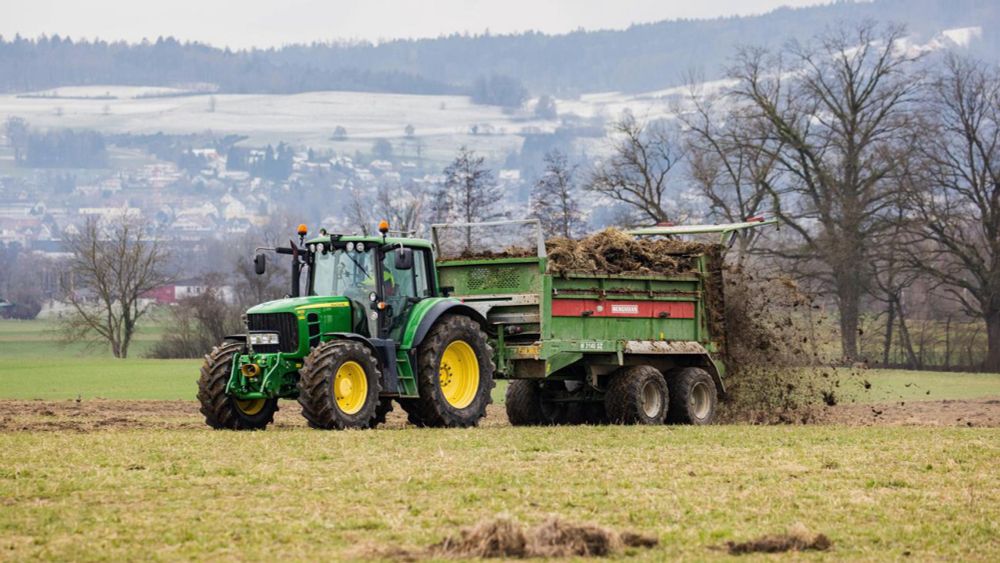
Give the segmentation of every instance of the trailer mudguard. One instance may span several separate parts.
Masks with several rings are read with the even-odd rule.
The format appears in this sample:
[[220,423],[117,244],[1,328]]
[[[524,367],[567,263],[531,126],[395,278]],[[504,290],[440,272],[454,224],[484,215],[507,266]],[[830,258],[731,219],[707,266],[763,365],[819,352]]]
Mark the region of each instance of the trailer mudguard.
[[478,323],[484,331],[488,332],[488,324],[486,320],[479,312],[455,299],[449,298],[435,298],[422,301],[414,308],[402,338],[401,349],[408,350],[419,346],[439,318],[446,314],[457,314],[469,317]]

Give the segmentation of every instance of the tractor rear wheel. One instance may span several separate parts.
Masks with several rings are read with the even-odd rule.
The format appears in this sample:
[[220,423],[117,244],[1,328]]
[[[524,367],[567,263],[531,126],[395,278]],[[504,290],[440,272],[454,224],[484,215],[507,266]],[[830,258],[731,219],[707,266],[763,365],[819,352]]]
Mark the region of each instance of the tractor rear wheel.
[[209,426],[216,429],[249,430],[263,429],[273,421],[274,413],[278,410],[277,399],[262,399],[240,400],[225,393],[231,374],[234,357],[242,351],[244,344],[236,342],[226,342],[214,348],[204,359],[204,363],[200,371],[197,397],[201,404],[200,410]]
[[468,317],[453,315],[439,319],[418,349],[417,360],[419,397],[416,401],[416,408],[406,408],[411,420],[420,426],[443,427],[464,427],[475,426],[486,414],[486,406],[492,402],[491,391],[494,385],[493,375],[495,367],[492,360],[492,353],[486,335],[477,323]]
[[650,366],[634,366],[619,370],[613,377],[605,395],[605,408],[611,423],[628,424],[663,424],[666,418],[669,400],[667,384],[662,374],[656,369]]
[[702,425],[711,424],[715,419],[718,401],[716,385],[710,374],[703,369],[695,367],[687,367],[674,370],[669,373],[668,382],[670,393],[670,404],[667,421],[672,423]]
[[[583,403],[563,402],[556,402],[546,399],[546,382],[541,382],[534,380],[512,380],[507,389],[505,399],[505,405],[509,422],[514,426],[535,425],[559,425],[578,424],[584,422]],[[553,384],[564,385],[563,381],[547,382]]]
[[381,389],[381,375],[376,360],[368,348],[361,343],[342,341],[331,341],[319,345],[306,358],[300,373],[298,401],[302,407],[302,413],[312,428],[322,429],[369,428],[375,422]]

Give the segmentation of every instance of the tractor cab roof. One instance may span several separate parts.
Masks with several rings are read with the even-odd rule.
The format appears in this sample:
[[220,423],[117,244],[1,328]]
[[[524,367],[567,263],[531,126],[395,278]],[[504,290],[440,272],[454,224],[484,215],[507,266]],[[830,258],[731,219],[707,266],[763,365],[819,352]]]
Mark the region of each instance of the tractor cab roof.
[[425,239],[402,237],[388,237],[384,238],[380,236],[348,235],[339,235],[335,233],[310,238],[306,242],[306,244],[326,242],[333,240],[348,242],[363,242],[367,244],[387,244],[395,246],[401,245],[405,247],[430,249],[432,247],[431,242]]

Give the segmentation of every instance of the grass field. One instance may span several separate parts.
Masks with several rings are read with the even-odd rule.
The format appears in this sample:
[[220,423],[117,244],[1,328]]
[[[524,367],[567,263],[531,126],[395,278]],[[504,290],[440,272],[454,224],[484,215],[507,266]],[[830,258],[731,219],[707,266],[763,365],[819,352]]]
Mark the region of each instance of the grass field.
[[725,553],[716,549],[729,540],[746,540],[800,523],[831,538],[836,559],[993,559],[1000,550],[1000,488],[996,487],[1000,441],[998,430],[813,427],[733,427],[673,427],[492,428],[461,430],[383,430],[356,432],[275,431],[259,433],[188,431],[146,431],[0,434],[0,499],[0,553],[12,559],[271,559],[320,560],[375,557],[393,545],[415,550],[436,543],[462,526],[505,512],[530,524],[550,515],[654,534],[662,545],[632,554],[648,560],[717,558]]
[[[485,427],[465,430],[398,427],[368,431],[322,432],[305,429],[297,414],[281,411],[289,422],[259,433],[212,432],[201,428],[194,403],[172,403],[166,427],[130,425],[135,412],[157,403],[134,403],[129,413],[113,411],[117,403],[103,403],[112,424],[87,426],[91,430],[0,431],[0,560],[216,559],[377,560],[406,549],[411,556],[436,556],[425,549],[465,526],[506,513],[530,525],[551,516],[655,535],[661,544],[650,550],[629,549],[624,555],[646,560],[727,558],[724,544],[782,532],[796,523],[831,537],[832,552],[798,554],[796,558],[841,559],[994,560],[1000,551],[1000,428],[849,426],[574,427],[512,428],[492,415]],[[115,360],[98,351],[53,346],[48,324],[0,322],[0,399],[63,399],[57,413],[28,402],[33,423],[57,420],[76,408],[70,399],[193,399],[198,361]],[[861,374],[872,386],[841,389],[844,400],[881,402],[1000,397],[1000,375],[935,373],[871,370]],[[0,423],[21,416],[16,410],[0,413]],[[155,329],[142,336],[145,347],[157,337]]]

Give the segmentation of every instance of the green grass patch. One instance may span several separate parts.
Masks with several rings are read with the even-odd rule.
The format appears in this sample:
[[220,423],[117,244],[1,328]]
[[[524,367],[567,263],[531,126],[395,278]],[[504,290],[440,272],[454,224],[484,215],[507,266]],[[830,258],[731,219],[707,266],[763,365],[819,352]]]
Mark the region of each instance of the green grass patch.
[[[49,320],[40,320],[24,321],[0,319],[0,358],[27,358],[78,357],[111,358],[110,348],[105,342],[82,342],[66,343],[61,341],[56,322]],[[129,355],[136,358],[145,356],[155,343],[161,339],[163,334],[169,328],[161,322],[155,321],[141,327],[131,343]]]
[[832,538],[832,552],[812,557],[844,559],[989,560],[1000,550],[1000,488],[996,487],[1000,429],[975,429],[717,426],[713,427],[630,427],[488,428],[461,430],[416,429],[332,432],[291,429],[252,433],[136,430],[83,433],[0,433],[0,499],[0,551],[9,559],[269,559],[278,556],[294,560],[373,559],[372,552],[394,546],[422,549],[468,525],[504,512],[530,525],[550,515],[652,534],[660,538],[660,547],[631,554],[645,560],[699,560],[720,558],[719,545],[783,531],[796,522]]
[[80,357],[76,358],[59,357],[45,358],[34,357],[9,360],[0,369],[0,398],[13,399],[47,399],[51,400],[80,398],[190,400],[195,398],[200,360],[163,360]]
[[[956,400],[989,397],[1000,397],[1000,374],[982,373],[936,372],[881,369],[864,370],[857,378],[850,378],[850,383],[843,386],[838,392],[842,399],[865,403],[881,403],[899,401],[939,400]],[[871,385],[870,389],[865,389],[863,384],[866,380]]]

